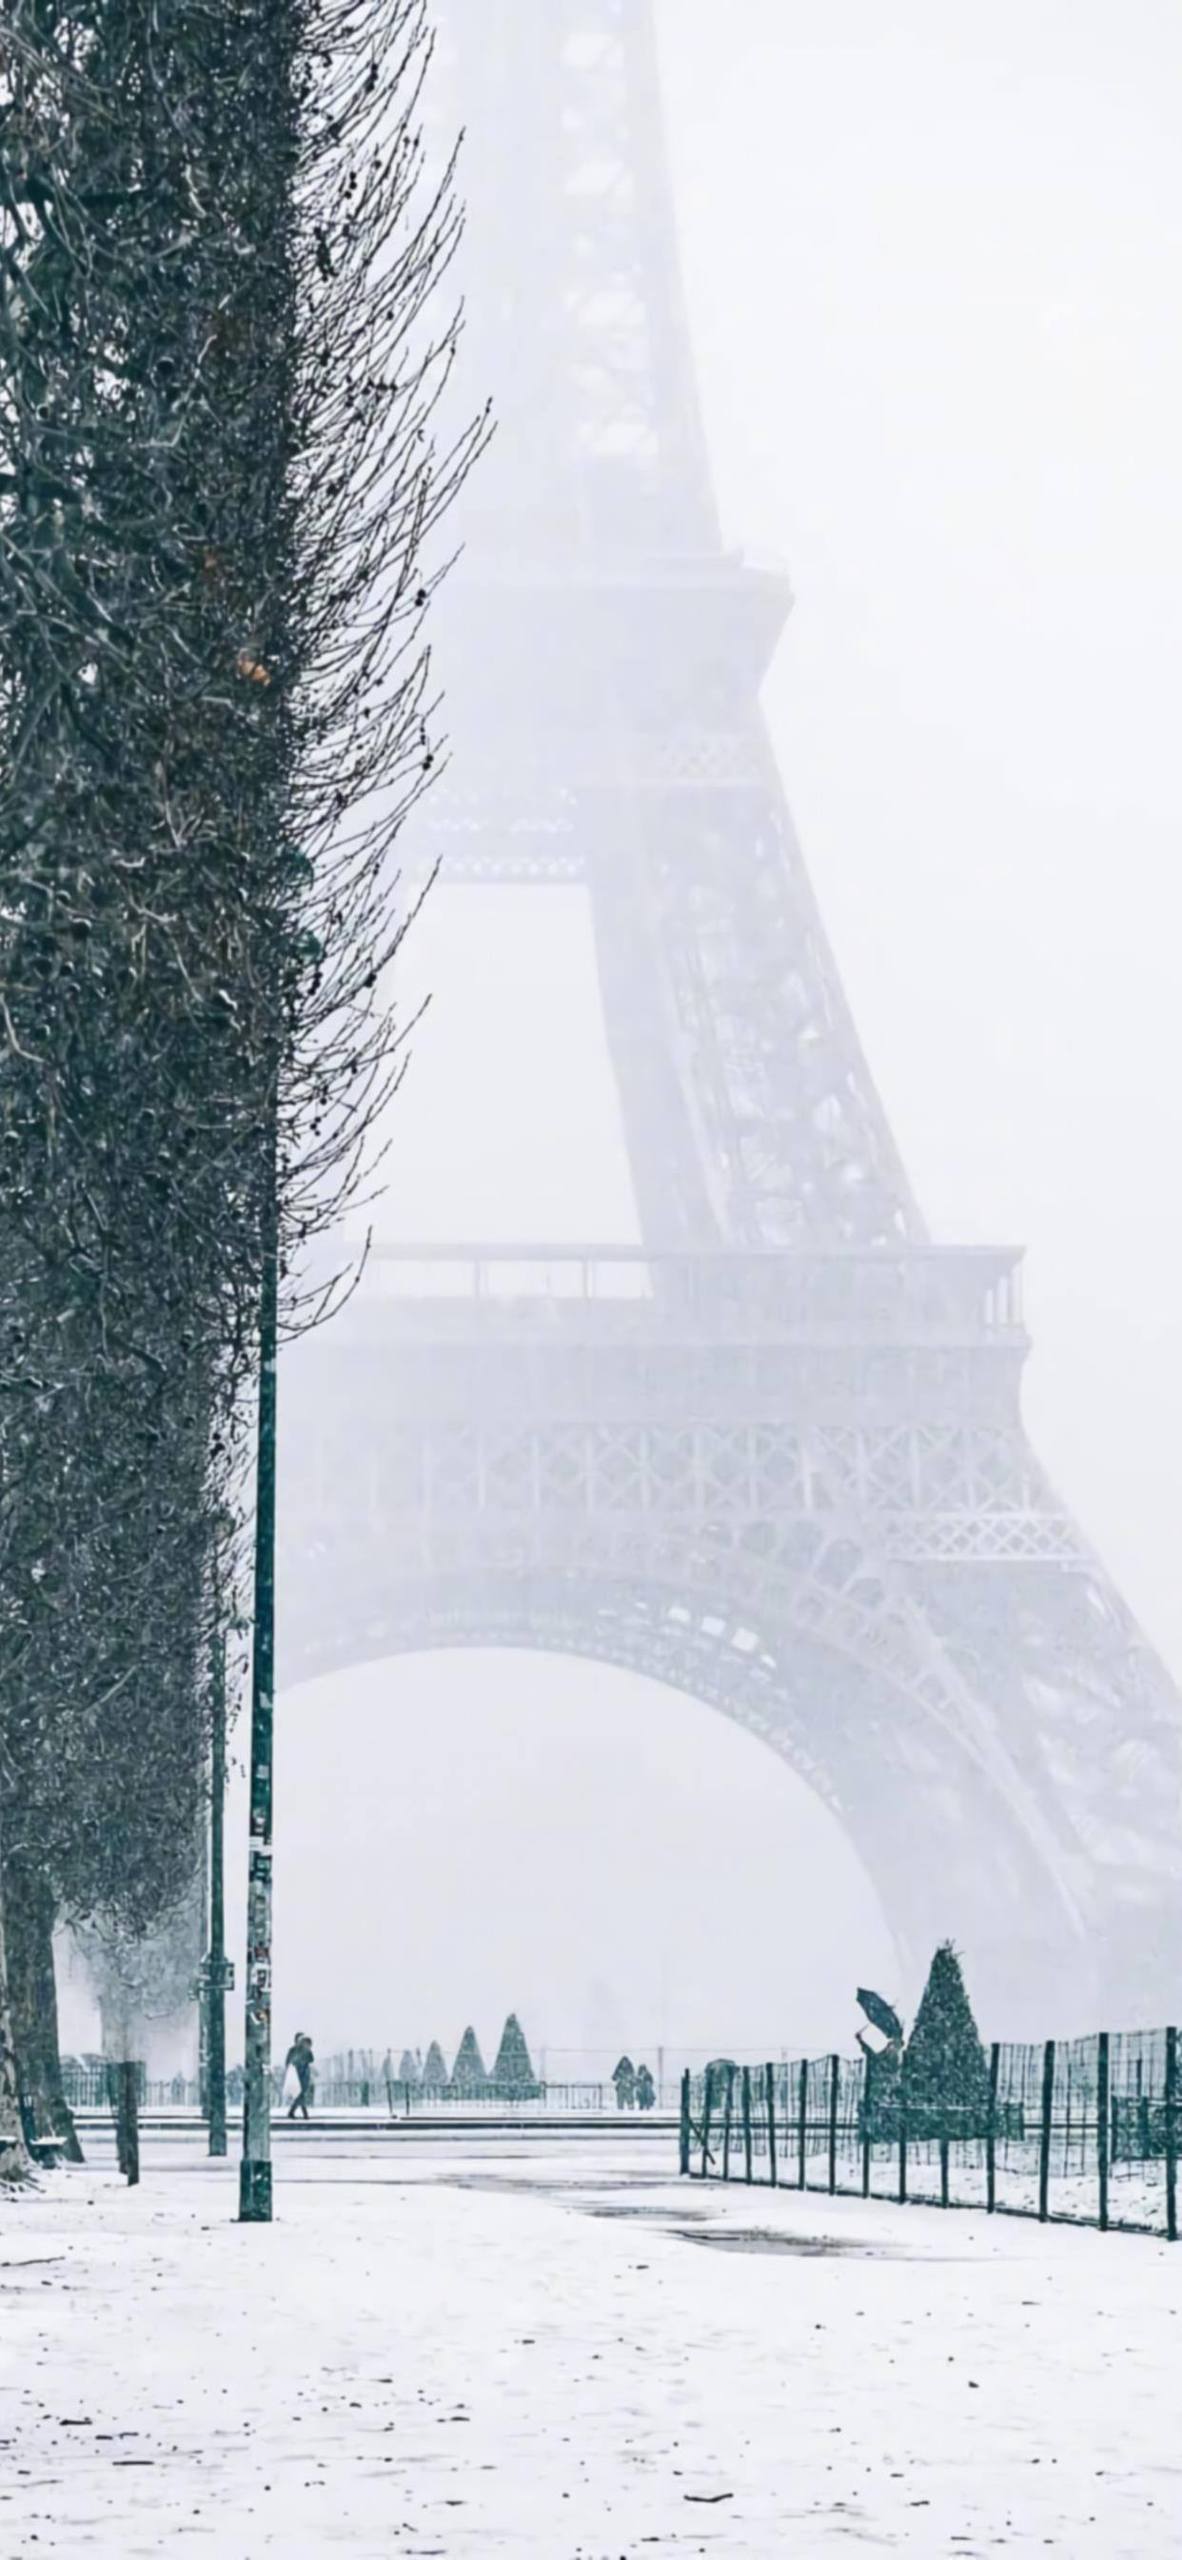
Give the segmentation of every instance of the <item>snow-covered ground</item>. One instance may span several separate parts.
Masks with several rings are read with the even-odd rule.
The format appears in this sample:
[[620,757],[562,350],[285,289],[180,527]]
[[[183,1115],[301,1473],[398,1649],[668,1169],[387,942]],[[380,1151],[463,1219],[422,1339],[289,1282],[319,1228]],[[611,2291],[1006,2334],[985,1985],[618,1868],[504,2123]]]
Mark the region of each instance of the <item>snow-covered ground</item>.
[[528,2147],[479,2136],[440,2148],[413,2134],[327,2146],[281,2138],[272,2228],[235,2224],[236,2166],[205,2164],[194,2139],[148,2135],[141,2188],[126,2192],[105,2161],[48,2179],[36,2199],[0,2208],[0,2552],[9,2560],[48,2554],[159,2555],[204,2545],[226,2560],[268,2553],[609,2560],[708,2554],[802,2559],[852,2545],[933,2556],[1055,2550],[1077,2560],[1173,2560],[1182,2535],[1182,2251],[1152,2240],[668,2179],[659,2147],[577,2137]]

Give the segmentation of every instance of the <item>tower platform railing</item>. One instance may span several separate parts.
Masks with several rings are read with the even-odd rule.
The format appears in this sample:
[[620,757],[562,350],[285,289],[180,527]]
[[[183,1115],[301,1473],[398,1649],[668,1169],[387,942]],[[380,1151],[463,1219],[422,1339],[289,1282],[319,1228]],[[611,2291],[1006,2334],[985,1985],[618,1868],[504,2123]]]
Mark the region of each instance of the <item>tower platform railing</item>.
[[428,1327],[518,1330],[526,1322],[571,1333],[704,1331],[716,1340],[767,1335],[813,1340],[873,1340],[1024,1345],[1019,1255],[1013,1249],[945,1247],[786,1253],[771,1251],[658,1252],[622,1245],[512,1245],[425,1243],[373,1245],[360,1270],[350,1306],[364,1317],[380,1311],[393,1327],[419,1332]]

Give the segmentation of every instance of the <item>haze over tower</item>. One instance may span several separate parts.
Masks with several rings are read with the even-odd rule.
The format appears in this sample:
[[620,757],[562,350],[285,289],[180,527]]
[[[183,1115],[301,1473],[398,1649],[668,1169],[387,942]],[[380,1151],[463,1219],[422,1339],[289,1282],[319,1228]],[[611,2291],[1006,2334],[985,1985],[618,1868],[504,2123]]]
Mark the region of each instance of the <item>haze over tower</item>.
[[466,126],[468,386],[488,384],[501,415],[497,443],[464,503],[465,553],[438,621],[455,765],[418,824],[418,848],[455,884],[585,884],[641,1230],[640,1247],[437,1252],[379,1256],[350,1314],[290,1372],[286,1643],[288,1677],[419,1644],[534,1644],[623,1663],[705,1698],[760,1733],[841,1815],[909,1948],[955,1933],[1009,2018],[1043,2023],[1055,1966],[1166,2007],[1177,1958],[1178,1725],[1175,1695],[1028,1448],[1018,1406],[1025,1347],[1014,1250],[931,1248],[856,1037],[769,752],[757,694],[790,601],[783,581],[722,549],[680,301],[648,8],[631,0],[446,0],[434,105]]

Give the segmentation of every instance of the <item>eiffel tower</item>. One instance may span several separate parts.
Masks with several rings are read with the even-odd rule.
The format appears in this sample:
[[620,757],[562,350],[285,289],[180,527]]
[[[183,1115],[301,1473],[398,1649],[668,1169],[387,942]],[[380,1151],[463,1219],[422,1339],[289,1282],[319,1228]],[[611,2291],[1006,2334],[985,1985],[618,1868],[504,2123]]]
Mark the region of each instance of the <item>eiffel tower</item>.
[[465,499],[464,551],[438,624],[454,762],[422,820],[414,852],[454,884],[583,883],[642,1233],[637,1247],[432,1248],[376,1255],[347,1314],[285,1363],[282,1622],[287,1680],[420,1646],[531,1645],[630,1667],[713,1703],[780,1753],[840,1817],[912,1965],[952,1932],[1005,2029],[1045,2032],[1062,2013],[1170,2015],[1180,1948],[1179,1711],[1174,1691],[1026,1443],[1018,1400],[1025,1349],[1018,1252],[932,1246],[861,1051],[769,750],[757,697],[791,602],[786,585],[722,546],[680,295],[649,0],[443,0],[434,105],[466,127],[468,385],[503,409],[500,435]]

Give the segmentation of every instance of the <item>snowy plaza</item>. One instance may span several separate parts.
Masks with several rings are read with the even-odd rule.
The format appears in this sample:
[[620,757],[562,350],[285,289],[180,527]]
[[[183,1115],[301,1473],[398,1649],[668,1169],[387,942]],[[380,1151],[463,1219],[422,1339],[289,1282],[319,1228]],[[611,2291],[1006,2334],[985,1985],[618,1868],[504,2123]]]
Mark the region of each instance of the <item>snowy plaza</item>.
[[340,2132],[278,2137],[274,2225],[236,2224],[236,2164],[207,2162],[197,2134],[145,2133],[143,2185],[125,2189],[102,2142],[88,2136],[89,2165],[45,2179],[40,2194],[0,2218],[0,2549],[8,2560],[39,2554],[153,2555],[191,2545],[237,2560],[272,2551],[456,2560],[487,2551],[537,2560],[641,2560],[648,2552],[758,2560],[860,2547],[933,2556],[1049,2551],[1108,2560],[1163,2560],[1178,2549],[1181,2468],[1177,2424],[1179,2261],[1163,2243],[1000,2218],[678,2181],[671,2127],[648,2137]]

